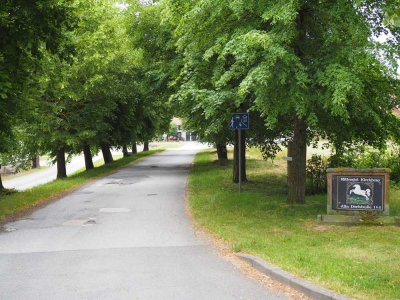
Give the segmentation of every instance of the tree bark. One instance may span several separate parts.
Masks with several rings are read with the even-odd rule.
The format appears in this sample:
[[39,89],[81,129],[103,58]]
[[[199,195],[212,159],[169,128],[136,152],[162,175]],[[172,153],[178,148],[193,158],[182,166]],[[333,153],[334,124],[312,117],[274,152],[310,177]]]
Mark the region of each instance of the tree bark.
[[[238,184],[239,180],[239,135],[237,130],[236,129],[235,134],[234,152],[233,173],[233,182]],[[246,161],[245,157],[246,151],[246,147],[245,143],[246,137],[246,131],[242,129],[241,136],[241,174],[242,182],[246,182],[247,181],[246,168]]]
[[122,147],[123,157],[128,157],[129,155],[128,150],[126,145],[125,145]]
[[[0,191],[4,190],[5,189],[2,182],[1,173],[0,174]],[[1,169],[1,163],[0,165],[0,171]]]
[[39,156],[36,156],[32,157],[32,169],[40,168],[40,158]]
[[136,142],[133,142],[132,145],[132,154],[136,154],[137,152],[137,146]]
[[67,177],[66,166],[65,154],[65,150],[66,149],[62,148],[57,151],[57,158],[56,156],[57,164],[57,179],[62,179]]
[[113,158],[111,152],[109,144],[103,143],[100,145],[103,156],[103,157],[105,164],[109,164],[109,163],[113,162]]
[[149,143],[150,142],[146,141],[145,140],[144,145],[143,151],[149,151]]
[[[287,166],[288,172],[288,202],[292,204],[295,203],[305,203],[306,177],[307,131],[306,133],[307,126],[305,121],[295,116],[293,122],[293,139],[288,145],[288,156],[292,157],[292,161],[288,161]],[[298,14],[296,24],[299,34],[294,47],[297,56],[302,61],[304,57],[303,49],[306,38],[306,31],[303,24],[307,14],[307,7],[302,7]]]
[[287,165],[288,175],[288,202],[292,204],[295,203],[305,203],[306,179],[306,165],[307,143],[307,126],[305,121],[296,117],[294,121],[293,128],[293,139],[288,145],[288,157],[292,157],[292,161],[288,161]]
[[223,166],[227,165],[228,158],[227,151],[226,143],[224,143],[218,142],[217,144],[216,142],[217,153],[219,165]]
[[86,170],[94,169],[94,165],[93,163],[92,156],[91,152],[90,147],[89,145],[84,145],[83,148],[84,157],[85,161],[85,166]]

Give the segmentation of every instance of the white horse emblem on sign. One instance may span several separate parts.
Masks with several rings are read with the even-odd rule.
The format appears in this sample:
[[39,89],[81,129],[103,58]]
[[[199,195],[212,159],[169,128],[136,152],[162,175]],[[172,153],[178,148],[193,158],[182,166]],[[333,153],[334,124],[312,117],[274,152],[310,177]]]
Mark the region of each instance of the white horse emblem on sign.
[[352,194],[360,196],[365,197],[365,200],[369,201],[371,194],[371,189],[366,188],[368,189],[363,190],[359,184],[355,184],[355,186],[354,184],[351,190],[350,188],[349,194],[352,195]]

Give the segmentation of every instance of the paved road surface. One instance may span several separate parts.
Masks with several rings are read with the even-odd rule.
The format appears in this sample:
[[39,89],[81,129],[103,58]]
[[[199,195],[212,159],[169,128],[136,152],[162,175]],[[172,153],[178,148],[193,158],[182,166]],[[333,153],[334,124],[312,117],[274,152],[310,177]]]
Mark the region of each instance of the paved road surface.
[[89,185],[74,193],[34,213],[26,219],[7,224],[4,232],[0,233],[0,299],[186,299],[284,299],[285,297],[265,289],[256,282],[246,277],[213,251],[206,241],[196,237],[184,209],[184,189],[189,168],[196,150],[179,149],[167,151],[149,158]]

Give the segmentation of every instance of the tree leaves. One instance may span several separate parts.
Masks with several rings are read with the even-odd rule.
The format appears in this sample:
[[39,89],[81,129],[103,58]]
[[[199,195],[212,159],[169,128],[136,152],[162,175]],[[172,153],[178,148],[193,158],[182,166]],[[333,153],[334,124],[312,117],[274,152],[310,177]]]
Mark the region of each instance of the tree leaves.
[[[289,119],[296,115],[307,120],[312,131],[324,133],[334,140],[360,139],[372,144],[382,144],[383,138],[376,138],[379,134],[392,128],[391,108],[394,104],[394,95],[398,95],[399,82],[395,78],[396,58],[399,54],[398,44],[396,49],[393,44],[384,46],[371,40],[371,36],[390,31],[397,38],[396,26],[384,26],[385,15],[396,16],[398,7],[393,2],[367,1],[292,1],[221,1],[199,0],[188,3],[175,14],[179,1],[168,0],[165,15],[173,16],[173,22],[176,26],[177,49],[183,55],[184,63],[179,81],[179,102],[187,113],[199,113],[203,118],[191,118],[191,124],[212,121],[212,128],[220,128],[224,119],[218,118],[221,110],[234,111],[244,104],[253,111],[259,113],[265,120],[266,130],[277,128],[281,118]],[[364,132],[367,120],[372,123],[368,127],[369,133]],[[385,61],[380,60],[379,54],[384,54]],[[390,97],[392,106],[388,105]]]

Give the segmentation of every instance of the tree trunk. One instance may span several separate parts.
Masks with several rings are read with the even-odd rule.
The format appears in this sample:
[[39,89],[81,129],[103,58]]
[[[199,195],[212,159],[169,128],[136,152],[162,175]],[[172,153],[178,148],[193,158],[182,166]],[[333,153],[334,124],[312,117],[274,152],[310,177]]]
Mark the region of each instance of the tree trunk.
[[65,150],[66,149],[62,148],[57,151],[57,158],[56,156],[57,164],[57,179],[67,178],[66,165],[65,154]]
[[125,145],[122,147],[123,157],[128,157],[129,155],[128,150],[126,145]]
[[103,157],[105,164],[107,164],[113,162],[113,159],[110,148],[108,144],[103,143],[102,145],[101,143],[101,149],[103,156]]
[[217,153],[219,165],[223,166],[227,165],[228,158],[227,154],[227,150],[226,143],[223,143],[219,142],[216,144],[217,152]]
[[39,156],[36,156],[32,157],[32,169],[40,168],[40,158]]
[[[1,175],[1,171],[0,174],[0,191],[1,191],[5,189],[3,185]],[[0,171],[1,169],[1,163],[0,165]]]
[[[239,180],[239,135],[237,129],[235,132],[234,157],[233,168],[233,182],[238,184]],[[241,144],[240,142],[241,148],[241,174],[242,182],[246,182],[247,181],[246,168],[246,158],[245,160],[246,144],[245,146],[246,135],[245,130],[242,130],[241,135]]]
[[84,155],[85,163],[86,170],[94,169],[94,165],[93,163],[92,156],[91,152],[90,147],[89,145],[84,145],[83,147],[83,151]]
[[144,145],[143,151],[149,151],[149,143],[150,142],[146,141],[145,140]]
[[133,142],[132,145],[132,154],[136,154],[137,152],[137,146],[136,142]]
[[288,161],[287,165],[288,175],[288,202],[292,204],[295,203],[305,203],[306,177],[306,165],[307,143],[307,131],[306,133],[307,126],[304,120],[302,120],[296,117],[294,121],[293,128],[293,139],[288,145],[288,157],[292,157],[292,161]]

